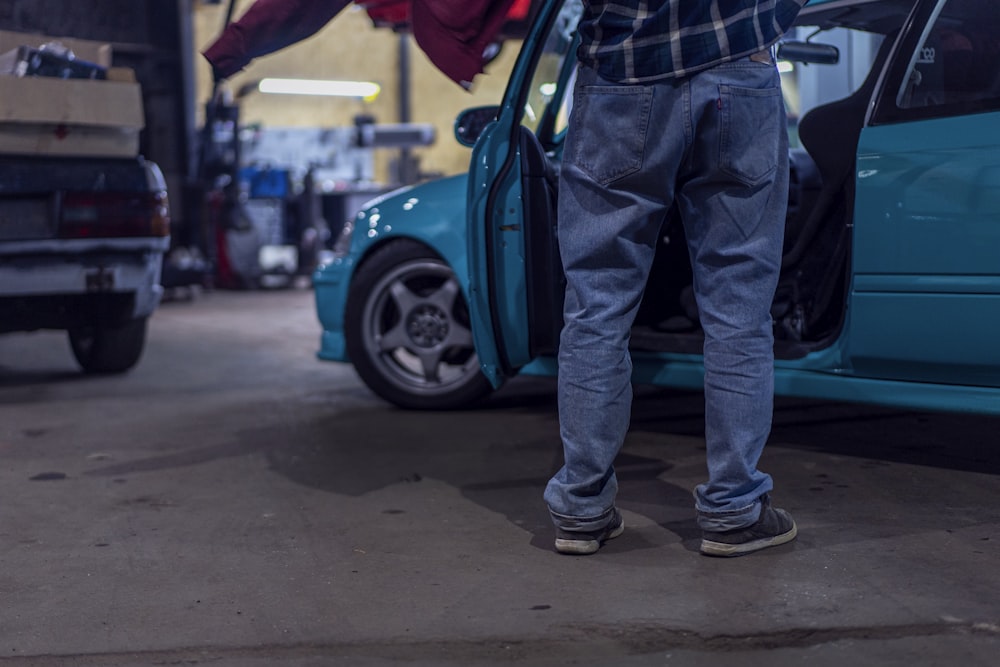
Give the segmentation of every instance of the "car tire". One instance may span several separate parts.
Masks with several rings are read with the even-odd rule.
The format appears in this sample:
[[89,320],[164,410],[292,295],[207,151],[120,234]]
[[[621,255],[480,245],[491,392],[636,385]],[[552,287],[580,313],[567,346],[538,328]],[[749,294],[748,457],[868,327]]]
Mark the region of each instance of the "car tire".
[[99,374],[109,374],[122,373],[129,370],[138,362],[143,350],[146,336],[147,318],[143,317],[130,320],[120,326],[92,325],[72,328],[67,332],[73,354],[77,362],[86,373]]
[[349,288],[345,314],[345,339],[348,356],[365,384],[380,397],[398,406],[409,409],[453,409],[467,406],[491,392],[492,387],[482,373],[474,347],[467,304],[454,273],[448,264],[422,244],[408,240],[397,240],[377,249],[358,269]]

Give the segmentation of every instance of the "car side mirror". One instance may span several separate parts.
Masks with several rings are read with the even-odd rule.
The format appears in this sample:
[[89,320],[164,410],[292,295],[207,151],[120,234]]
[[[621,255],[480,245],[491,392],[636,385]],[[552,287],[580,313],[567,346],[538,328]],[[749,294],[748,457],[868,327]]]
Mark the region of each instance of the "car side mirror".
[[475,107],[464,110],[457,116],[454,127],[455,137],[460,144],[469,147],[474,146],[479,137],[488,124],[496,120],[500,110],[500,106],[491,106]]
[[815,64],[823,64],[832,65],[839,63],[839,49],[833,45],[819,43],[796,41],[779,42],[776,55],[778,60]]

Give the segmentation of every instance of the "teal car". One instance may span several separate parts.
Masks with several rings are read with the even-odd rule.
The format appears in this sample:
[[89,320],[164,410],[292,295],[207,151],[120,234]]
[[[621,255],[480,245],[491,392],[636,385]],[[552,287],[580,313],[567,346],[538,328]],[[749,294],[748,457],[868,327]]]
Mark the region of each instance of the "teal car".
[[[790,114],[791,181],[782,274],[773,305],[777,394],[918,408],[1000,414],[1000,12],[994,0],[811,0],[778,51]],[[571,99],[578,0],[543,1],[523,45],[500,106],[465,110],[456,120],[456,139],[473,148],[469,173],[403,189],[369,202],[343,230],[330,261],[314,275],[316,306],[322,329],[320,359],[352,363],[364,382],[379,396],[404,408],[453,409],[478,400],[516,374],[555,375],[563,288],[555,231],[559,160]],[[691,272],[680,221],[669,217],[663,223],[660,247],[631,336],[635,383],[701,389],[703,338],[691,290]]]

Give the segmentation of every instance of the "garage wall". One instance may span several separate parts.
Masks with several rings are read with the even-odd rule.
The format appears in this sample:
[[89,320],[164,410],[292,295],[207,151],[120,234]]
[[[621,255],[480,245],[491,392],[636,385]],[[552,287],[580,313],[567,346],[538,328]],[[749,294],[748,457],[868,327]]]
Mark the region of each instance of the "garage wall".
[[[208,4],[199,0],[101,0],[96,11],[94,3],[71,0],[6,0],[0,3],[0,28],[109,41],[115,45],[115,65],[134,67],[143,86],[147,112],[147,130],[143,134],[143,153],[158,162],[172,182],[182,183],[191,171],[196,128],[202,123],[202,110],[211,88],[210,71],[200,53],[221,30],[228,1]],[[344,99],[278,96],[253,93],[241,100],[244,121],[277,126],[350,126],[356,113],[374,114],[378,122],[392,123],[400,121],[399,75],[399,36],[386,29],[375,29],[364,11],[350,6],[313,38],[256,61],[229,83],[234,92],[244,85],[268,76],[310,78],[372,80],[382,85],[382,94],[372,103]],[[434,146],[413,150],[423,172],[453,174],[466,170],[470,153],[452,139],[452,121],[461,108],[499,102],[519,44],[512,41],[477,81],[473,93],[465,92],[435,69],[414,43],[410,46],[411,76],[410,121],[435,124],[438,140]],[[377,179],[391,182],[390,164],[397,156],[395,151],[377,151]],[[251,5],[253,0],[238,0],[233,16],[238,17]]]
[[[399,75],[399,36],[386,29],[374,29],[365,11],[350,6],[313,37],[274,54],[259,59],[227,83],[234,94],[245,85],[266,77],[366,80],[382,85],[381,95],[372,103],[342,98],[324,98],[251,93],[241,99],[241,111],[243,122],[277,126],[352,126],[355,114],[371,114],[381,123],[400,122]],[[461,147],[453,140],[452,123],[457,113],[466,107],[499,102],[519,44],[509,43],[500,56],[477,81],[474,93],[465,92],[437,70],[413,43],[410,48],[412,87],[410,121],[417,123],[433,123],[437,130],[437,142],[433,146],[413,150],[423,172],[450,174],[462,172],[468,168],[469,149]],[[209,45],[222,28],[226,8],[224,4],[196,4],[194,8],[194,45],[199,52]],[[205,60],[198,55],[195,64],[198,114],[211,89],[211,72]],[[398,157],[398,151],[380,150],[376,152],[376,178],[384,182],[393,181],[390,162]],[[243,0],[236,5],[233,18],[238,18],[253,2]]]
[[91,34],[74,36],[112,41],[125,41],[140,42],[145,41],[146,31],[135,35],[136,26],[145,25],[146,3],[127,0],[102,0],[101,11],[95,13],[94,6],[90,3],[61,0],[7,0],[0,3],[0,23],[15,29],[19,27],[27,29],[37,26],[43,26],[53,34],[75,35],[78,29],[85,30]]

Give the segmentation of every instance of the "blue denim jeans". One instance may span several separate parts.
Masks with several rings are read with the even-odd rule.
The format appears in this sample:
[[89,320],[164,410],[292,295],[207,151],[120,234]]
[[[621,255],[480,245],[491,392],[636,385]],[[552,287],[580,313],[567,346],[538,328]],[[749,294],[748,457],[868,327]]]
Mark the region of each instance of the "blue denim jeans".
[[558,400],[565,464],[548,483],[544,497],[556,525],[568,530],[597,530],[609,522],[618,487],[613,464],[628,430],[632,398],[629,339],[667,212],[676,201],[686,234],[700,321],[704,331],[705,397],[708,480],[694,490],[698,522],[703,530],[729,530],[754,523],[760,514],[760,497],[772,489],[772,479],[756,467],[771,428],[773,401],[773,336],[770,309],[780,269],[788,186],[786,117],[776,66],[745,58],[685,78],[642,85],[624,85],[603,80],[591,68],[579,67],[560,180],[558,235],[567,284],[563,329],[558,360]]

